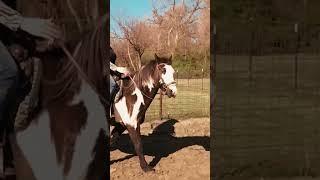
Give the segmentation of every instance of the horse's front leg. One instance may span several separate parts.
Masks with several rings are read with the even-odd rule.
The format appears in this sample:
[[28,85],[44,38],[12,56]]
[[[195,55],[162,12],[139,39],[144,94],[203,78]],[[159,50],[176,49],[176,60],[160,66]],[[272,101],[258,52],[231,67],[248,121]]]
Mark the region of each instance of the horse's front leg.
[[139,158],[140,165],[143,171],[146,172],[150,171],[154,171],[154,169],[150,166],[147,163],[144,157],[142,144],[140,130],[140,126],[139,123],[136,129],[134,127],[128,126],[127,125],[127,129],[129,133],[129,135],[134,145],[135,150]]
[[114,125],[114,129],[112,130],[111,135],[110,146],[113,146],[119,139],[121,135],[126,129],[126,127],[120,123],[116,122]]

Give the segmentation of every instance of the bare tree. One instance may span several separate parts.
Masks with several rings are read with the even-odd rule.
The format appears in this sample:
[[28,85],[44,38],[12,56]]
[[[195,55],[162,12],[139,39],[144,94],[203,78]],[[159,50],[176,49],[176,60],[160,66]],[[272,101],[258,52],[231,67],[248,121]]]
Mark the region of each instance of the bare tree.
[[[141,61],[142,57],[146,50],[146,49],[150,47],[152,39],[151,37],[152,37],[151,31],[149,26],[146,22],[135,20],[126,20],[118,18],[119,19],[116,19],[117,24],[119,27],[121,32],[120,36],[119,33],[115,33],[118,38],[120,38],[124,39],[128,42],[127,49],[129,59],[134,69],[137,69],[141,67]],[[131,54],[131,48],[137,56],[139,58],[135,61],[137,65],[134,65]]]
[[[170,53],[174,55],[177,50],[177,48],[181,47],[185,47],[187,37],[192,39],[195,33],[193,30],[196,22],[198,18],[198,14],[199,10],[203,9],[202,4],[203,4],[202,0],[196,0],[188,2],[184,1],[179,1],[173,0],[172,3],[168,3],[168,1],[159,1],[163,3],[156,4],[154,0],[153,5],[153,15],[152,19],[150,19],[152,23],[158,26],[162,34],[162,38],[166,44],[166,46],[170,51]],[[168,7],[166,8],[162,5],[167,4]]]

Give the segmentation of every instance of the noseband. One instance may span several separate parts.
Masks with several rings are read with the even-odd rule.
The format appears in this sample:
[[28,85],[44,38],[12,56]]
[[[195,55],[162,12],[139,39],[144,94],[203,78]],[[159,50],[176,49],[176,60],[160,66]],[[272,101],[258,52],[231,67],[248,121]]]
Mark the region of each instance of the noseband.
[[164,84],[164,81],[161,77],[160,84],[161,89],[163,92],[167,92],[168,91],[168,87],[171,85],[175,85],[176,83],[176,81],[172,81],[172,82],[166,84],[165,82]]

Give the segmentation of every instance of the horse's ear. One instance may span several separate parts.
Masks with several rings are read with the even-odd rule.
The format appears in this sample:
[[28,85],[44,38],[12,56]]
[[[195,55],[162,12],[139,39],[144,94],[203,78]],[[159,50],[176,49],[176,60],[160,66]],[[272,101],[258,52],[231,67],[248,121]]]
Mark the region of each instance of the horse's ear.
[[161,71],[162,73],[164,70],[165,64],[161,63],[157,65],[157,69]]
[[168,64],[171,65],[172,65],[172,53],[168,59]]
[[158,62],[159,58],[155,52],[154,57],[157,62]]

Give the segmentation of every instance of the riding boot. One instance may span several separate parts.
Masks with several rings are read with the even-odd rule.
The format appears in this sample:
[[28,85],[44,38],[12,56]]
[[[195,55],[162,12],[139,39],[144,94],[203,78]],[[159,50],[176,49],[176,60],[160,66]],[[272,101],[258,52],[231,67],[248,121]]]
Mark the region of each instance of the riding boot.
[[120,98],[121,100],[122,94],[122,81],[120,81],[120,85],[118,86],[117,87],[117,91],[115,95],[114,101],[115,103],[119,102]]
[[120,89],[116,86],[115,85],[111,92],[110,97],[111,106],[110,107],[110,117],[113,118],[114,118],[114,110],[113,109],[116,96],[118,92],[118,89]]

